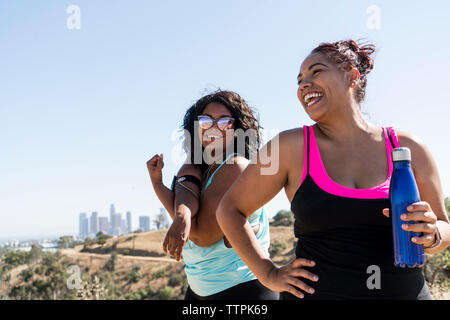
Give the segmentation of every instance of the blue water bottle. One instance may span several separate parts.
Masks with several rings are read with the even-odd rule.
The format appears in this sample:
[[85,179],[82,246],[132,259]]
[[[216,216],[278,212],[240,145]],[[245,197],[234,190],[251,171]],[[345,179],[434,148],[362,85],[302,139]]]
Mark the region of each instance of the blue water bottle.
[[420,237],[421,233],[407,231],[402,228],[402,224],[409,223],[411,224],[416,222],[401,220],[400,216],[404,213],[407,213],[407,206],[413,203],[421,201],[417,186],[411,167],[411,151],[407,148],[396,148],[392,150],[392,158],[394,167],[390,184],[390,200],[391,204],[390,213],[392,224],[394,255],[394,263],[395,267],[408,268],[422,267],[424,263],[424,252],[423,245],[416,244],[411,241],[411,237]]

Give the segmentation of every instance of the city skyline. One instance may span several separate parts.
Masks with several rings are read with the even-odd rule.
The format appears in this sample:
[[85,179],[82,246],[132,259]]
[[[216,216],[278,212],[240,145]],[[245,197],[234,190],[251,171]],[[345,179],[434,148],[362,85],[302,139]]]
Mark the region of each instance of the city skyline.
[[[119,2],[77,0],[81,16],[80,29],[68,29],[68,2],[0,1],[0,40],[4,48],[0,52],[0,132],[1,138],[0,159],[0,192],[2,199],[0,214],[0,239],[78,234],[78,214],[95,212],[110,219],[110,205],[113,201],[123,220],[128,210],[134,214],[156,216],[161,205],[153,190],[145,163],[155,154],[164,154],[163,182],[168,187],[184,159],[179,130],[187,109],[203,95],[219,88],[238,92],[256,112],[262,126],[264,143],[276,132],[313,124],[297,98],[297,77],[302,60],[320,43],[348,39],[358,39],[375,44],[374,67],[368,76],[366,98],[361,107],[365,118],[376,126],[390,126],[416,135],[426,144],[438,167],[445,196],[450,196],[450,151],[447,147],[450,91],[446,87],[446,76],[450,67],[447,56],[449,44],[445,39],[450,28],[450,2],[371,1],[363,0],[346,5],[333,1],[310,3],[294,0],[279,2],[260,0],[217,2],[157,2],[153,1]],[[264,207],[269,217],[291,207],[283,190]],[[311,11],[320,12],[327,20],[310,15]]]
[[159,230],[160,224],[157,220],[161,219],[161,223],[161,227],[168,227],[169,216],[167,212],[163,207],[159,208],[159,212],[153,220],[150,215],[138,215],[138,228],[134,228],[133,225],[132,213],[129,211],[126,212],[126,218],[122,219],[121,213],[117,212],[114,204],[110,204],[109,217],[105,216],[99,216],[97,211],[92,211],[90,218],[86,212],[79,213],[79,217],[78,226],[79,226],[77,235],[79,238],[94,237],[100,232],[113,236],[117,236],[129,234],[139,230],[145,232],[155,230],[151,225],[155,225]]
[[[15,235],[13,234],[9,236],[0,234],[0,244],[16,240],[23,241],[35,241],[47,239],[56,239],[63,236],[72,236],[76,238],[80,236],[80,216],[83,215],[88,222],[87,226],[83,226],[84,230],[88,229],[88,235],[94,235],[91,229],[91,219],[93,214],[97,214],[98,231],[104,231],[105,234],[110,234],[110,230],[101,229],[102,219],[106,219],[109,227],[109,219],[107,215],[100,216],[97,211],[93,211],[85,210],[85,212],[81,212],[77,215],[78,220],[72,228],[74,230],[70,232],[57,232],[59,231],[44,233],[39,233],[24,235]],[[148,217],[149,221],[149,228],[147,231],[155,230],[152,225],[159,214],[163,212],[169,217],[168,213],[164,208],[160,207],[155,213],[137,215],[137,217]],[[131,221],[131,230],[126,228],[128,234],[136,231],[141,228],[139,222],[133,224],[132,214],[130,210],[126,210],[125,219],[121,220],[127,222],[126,226],[129,227],[129,221]],[[112,213],[109,210],[109,215]],[[89,211],[91,215],[88,215]]]

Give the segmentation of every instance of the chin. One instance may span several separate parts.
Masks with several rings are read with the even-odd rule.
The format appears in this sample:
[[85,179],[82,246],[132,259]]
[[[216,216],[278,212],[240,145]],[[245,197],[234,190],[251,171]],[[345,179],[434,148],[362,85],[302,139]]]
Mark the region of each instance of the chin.
[[309,118],[315,122],[319,122],[322,117],[323,119],[324,112],[322,112],[319,110],[314,110],[306,111],[305,109],[305,111],[309,117]]

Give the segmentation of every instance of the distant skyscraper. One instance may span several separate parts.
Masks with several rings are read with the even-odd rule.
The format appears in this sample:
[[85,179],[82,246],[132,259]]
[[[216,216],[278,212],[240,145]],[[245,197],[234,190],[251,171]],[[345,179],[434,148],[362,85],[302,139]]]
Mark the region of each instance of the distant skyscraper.
[[126,214],[127,224],[127,233],[131,233],[132,231],[132,219],[131,212],[128,211]]
[[90,233],[94,235],[95,235],[98,233],[99,229],[99,224],[98,213],[96,212],[92,212],[90,219]]
[[87,237],[87,236],[89,232],[89,222],[86,213],[80,213],[79,218],[79,236],[82,238]]
[[104,232],[102,233],[108,234],[110,230],[110,224],[108,218],[109,217],[99,217],[99,231]]
[[111,225],[112,225],[113,217],[116,213],[115,207],[114,204],[111,204],[110,209],[110,216],[109,220]]
[[112,234],[113,235],[118,236],[123,233],[122,230],[122,221],[121,214],[119,213],[117,213],[113,215],[113,219],[111,224]]
[[124,234],[128,234],[127,222],[126,219],[122,219],[121,228],[121,233]]
[[150,231],[150,216],[139,216],[139,229],[140,229],[145,232]]

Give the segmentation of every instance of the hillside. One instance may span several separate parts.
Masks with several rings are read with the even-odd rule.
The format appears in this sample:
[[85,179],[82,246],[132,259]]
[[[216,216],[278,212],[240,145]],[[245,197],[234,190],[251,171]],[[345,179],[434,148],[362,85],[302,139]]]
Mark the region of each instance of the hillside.
[[[103,245],[95,244],[87,246],[82,245],[71,249],[60,249],[56,255],[40,253],[34,253],[35,258],[21,261],[11,265],[8,269],[0,263],[0,274],[3,280],[0,284],[0,299],[134,299],[183,299],[187,285],[183,261],[178,262],[166,256],[162,249],[162,243],[167,229],[107,239]],[[278,226],[271,226],[271,256],[274,262],[280,265],[288,263],[294,256],[294,248],[295,240],[292,227]],[[68,271],[68,267],[73,265],[79,266],[83,290],[68,289],[67,285],[68,281],[74,283],[74,276]],[[432,287],[432,293],[435,299],[450,299],[449,292],[439,292],[439,287]]]

